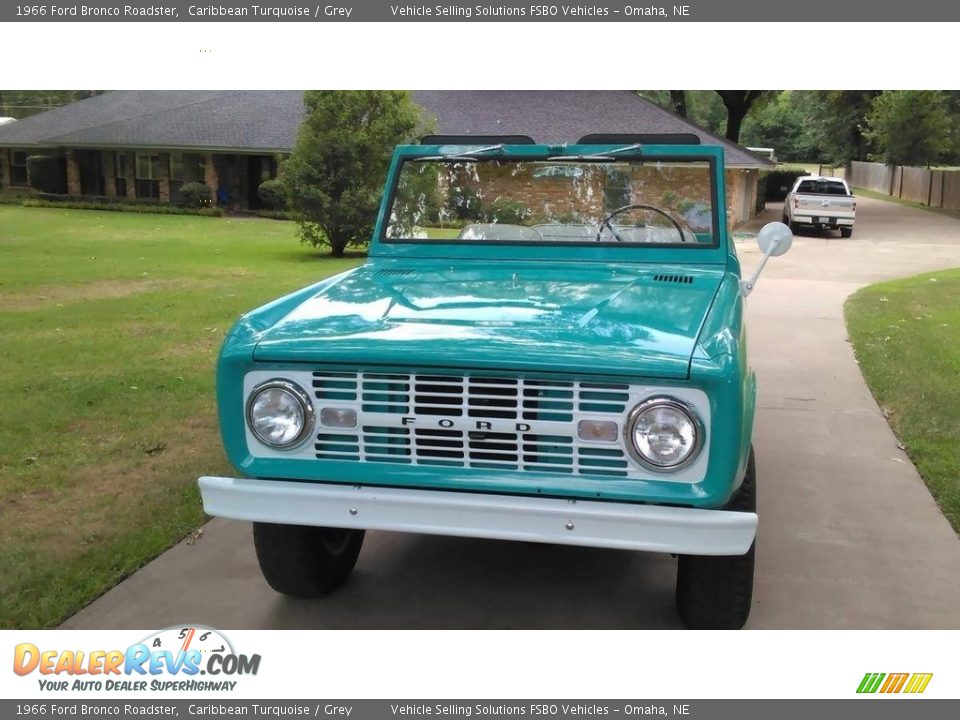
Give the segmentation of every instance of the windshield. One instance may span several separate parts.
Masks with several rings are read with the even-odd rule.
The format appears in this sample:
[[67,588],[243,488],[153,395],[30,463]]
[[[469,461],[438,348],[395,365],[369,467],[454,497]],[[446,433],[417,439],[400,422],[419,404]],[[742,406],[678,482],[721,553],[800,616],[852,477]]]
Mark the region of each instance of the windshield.
[[805,180],[801,181],[796,192],[803,194],[812,194],[839,195],[846,196],[850,194],[843,182],[823,179]]
[[384,240],[396,242],[409,241],[548,243],[611,243],[629,245],[677,245],[709,247],[715,245],[712,173],[709,162],[576,158],[569,156],[544,160],[520,160],[453,158],[408,159],[402,164],[392,198]]

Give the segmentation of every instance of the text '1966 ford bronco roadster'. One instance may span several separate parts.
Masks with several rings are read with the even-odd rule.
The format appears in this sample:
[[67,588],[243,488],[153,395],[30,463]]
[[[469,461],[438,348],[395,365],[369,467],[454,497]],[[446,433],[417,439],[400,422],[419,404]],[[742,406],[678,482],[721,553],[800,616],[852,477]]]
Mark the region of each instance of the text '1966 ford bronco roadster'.
[[[434,136],[395,150],[368,258],[361,266],[289,295],[242,316],[226,337],[216,373],[222,441],[240,478],[202,477],[199,482],[207,514],[252,521],[258,562],[270,586],[298,598],[324,595],[343,583],[355,565],[367,529],[475,537],[660,552],[679,556],[676,601],[682,621],[691,628],[742,628],[751,607],[756,527],[756,478],[751,443],[756,389],[747,360],[743,302],[760,273],[745,281],[726,224],[723,148],[700,145],[695,137],[594,136],[566,145],[541,145],[524,138]],[[790,248],[792,233],[780,223],[770,223],[758,236],[764,262]]]

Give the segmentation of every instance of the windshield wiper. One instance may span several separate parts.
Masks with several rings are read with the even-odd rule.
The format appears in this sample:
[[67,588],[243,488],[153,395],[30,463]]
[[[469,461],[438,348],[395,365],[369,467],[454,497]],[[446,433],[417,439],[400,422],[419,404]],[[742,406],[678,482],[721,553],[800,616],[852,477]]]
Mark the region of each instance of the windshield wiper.
[[635,150],[642,149],[642,145],[638,143],[626,146],[625,146],[612,150],[606,152],[605,154],[611,155]]
[[641,149],[642,145],[637,143],[596,154],[567,155],[547,157],[549,161],[578,160],[611,160],[615,154],[623,153]]
[[494,145],[470,150],[460,153],[441,155],[419,157],[414,159],[416,161],[458,160],[466,160],[464,161],[476,160],[479,155],[495,152],[499,153],[504,151],[504,144]]
[[587,160],[611,160],[615,159],[611,155],[603,154],[583,154],[579,155],[565,155],[548,157],[547,160],[553,162]]

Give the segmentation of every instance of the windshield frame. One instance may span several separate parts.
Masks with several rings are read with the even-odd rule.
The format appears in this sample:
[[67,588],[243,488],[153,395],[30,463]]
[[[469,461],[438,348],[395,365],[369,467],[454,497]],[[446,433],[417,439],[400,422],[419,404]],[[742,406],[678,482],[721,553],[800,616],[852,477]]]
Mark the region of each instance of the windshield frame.
[[381,225],[379,241],[385,244],[421,244],[501,246],[575,247],[662,248],[693,250],[716,250],[719,246],[719,225],[715,158],[709,155],[698,156],[684,155],[643,155],[642,147],[628,153],[619,153],[605,158],[601,152],[590,153],[593,157],[580,158],[576,155],[534,156],[512,155],[508,157],[501,155],[478,155],[466,160],[463,155],[450,154],[448,159],[431,155],[426,155],[426,160],[415,157],[402,158],[392,175],[387,201],[388,218],[391,211],[403,168],[405,163],[428,162],[450,164],[469,162],[483,163],[498,162],[550,162],[563,163],[562,157],[566,156],[578,163],[597,164],[652,159],[665,162],[698,163],[707,163],[710,186],[712,234],[712,243],[676,243],[635,243],[619,241],[614,238],[597,241],[547,241],[537,242],[517,240],[467,239],[393,238],[387,236],[389,221]]
[[395,149],[388,175],[389,183],[383,195],[368,255],[374,258],[430,258],[512,260],[542,260],[602,262],[704,264],[738,264],[728,233],[723,147],[718,145],[647,145],[628,153],[622,153],[623,143],[606,145],[544,144],[506,145],[489,159],[529,161],[551,161],[562,157],[597,156],[616,151],[612,156],[600,160],[668,160],[706,163],[711,174],[712,221],[714,228],[714,243],[626,243],[614,241],[562,242],[541,242],[435,239],[390,239],[386,234],[402,163],[416,158],[455,155],[490,144],[486,142],[469,145],[401,145]]

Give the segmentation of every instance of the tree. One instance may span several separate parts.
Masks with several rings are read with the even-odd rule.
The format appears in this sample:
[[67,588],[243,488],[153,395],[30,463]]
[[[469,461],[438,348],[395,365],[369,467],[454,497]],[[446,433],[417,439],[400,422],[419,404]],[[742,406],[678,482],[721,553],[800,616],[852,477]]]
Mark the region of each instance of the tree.
[[843,91],[813,91],[802,93],[806,99],[807,131],[811,147],[819,149],[819,157],[809,158],[840,164],[853,160],[866,160],[871,148],[867,137],[864,133],[866,129],[866,118],[874,100],[883,91],[869,90],[847,90]]
[[754,90],[716,90],[727,110],[727,118],[725,138],[738,143],[742,124],[747,114],[754,105],[770,93],[770,91]]
[[98,95],[107,92],[102,90],[0,90],[0,116],[8,116],[20,119],[77,101]]
[[727,113],[718,95],[713,91],[659,91],[641,90],[639,94],[659,106],[689,120],[714,133],[723,133]]
[[925,166],[939,162],[952,151],[957,122],[950,112],[950,97],[943,91],[901,90],[885,92],[875,98],[866,119],[867,128],[864,133],[876,146],[878,158],[890,164]]
[[742,124],[740,140],[744,145],[774,148],[778,160],[789,162],[807,162],[819,159],[815,144],[811,140],[809,132],[810,125],[807,113],[808,100],[803,92],[795,91],[783,91],[775,94],[768,101],[751,111]]
[[882,91],[866,90],[842,91],[783,91],[771,93],[770,98],[754,107],[744,121],[741,130],[741,142],[748,145],[768,146],[776,149],[778,158],[785,161],[822,162],[841,165],[852,159],[865,160],[872,147],[864,133],[867,115],[874,99]]
[[373,230],[384,178],[394,146],[413,139],[422,115],[406,91],[305,91],[304,96],[305,112],[292,153],[282,166],[281,174],[303,241],[315,246],[330,245],[332,256],[341,257],[347,246],[368,241]]
[[680,117],[687,118],[687,114],[686,91],[682,90],[669,90],[668,93],[675,113]]

